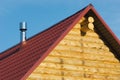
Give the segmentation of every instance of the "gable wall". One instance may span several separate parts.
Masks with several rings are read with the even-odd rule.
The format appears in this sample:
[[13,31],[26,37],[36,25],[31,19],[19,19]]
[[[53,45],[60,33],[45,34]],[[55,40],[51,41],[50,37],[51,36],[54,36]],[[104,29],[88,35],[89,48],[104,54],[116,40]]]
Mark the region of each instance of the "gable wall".
[[109,49],[105,44],[94,31],[88,31],[85,36],[81,36],[80,28],[81,28],[79,24],[76,24],[76,25],[64,38],[55,48],[46,58],[34,71],[28,78],[27,80],[94,80],[92,79],[99,80],[119,80],[120,78],[120,65],[119,60],[117,60]]

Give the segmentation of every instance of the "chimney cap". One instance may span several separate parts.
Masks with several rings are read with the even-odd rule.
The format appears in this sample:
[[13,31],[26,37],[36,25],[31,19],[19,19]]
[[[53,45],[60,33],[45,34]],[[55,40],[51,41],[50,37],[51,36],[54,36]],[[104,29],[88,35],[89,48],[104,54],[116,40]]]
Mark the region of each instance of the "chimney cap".
[[20,31],[26,31],[27,29],[27,24],[24,20],[23,22],[20,22]]

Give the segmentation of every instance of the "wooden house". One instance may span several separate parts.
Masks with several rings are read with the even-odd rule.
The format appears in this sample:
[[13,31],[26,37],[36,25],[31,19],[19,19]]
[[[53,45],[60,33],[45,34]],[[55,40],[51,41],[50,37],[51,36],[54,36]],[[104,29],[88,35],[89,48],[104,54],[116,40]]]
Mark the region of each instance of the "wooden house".
[[39,33],[25,41],[25,44],[21,43],[18,44],[0,54],[0,80],[120,80],[120,42],[119,40],[100,16],[93,6],[91,4],[86,7],[67,18],[54,25],[47,29],[42,32]]

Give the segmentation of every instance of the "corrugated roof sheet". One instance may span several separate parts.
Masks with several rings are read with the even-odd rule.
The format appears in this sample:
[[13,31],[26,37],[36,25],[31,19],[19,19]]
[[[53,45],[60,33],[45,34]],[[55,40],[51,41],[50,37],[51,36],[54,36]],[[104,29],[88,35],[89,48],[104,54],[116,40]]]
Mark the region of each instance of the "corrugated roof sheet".
[[[90,14],[96,17],[95,19],[98,21],[95,25],[98,25],[99,23],[99,27],[95,28],[97,29],[99,34],[101,35],[101,33],[103,37],[109,44],[110,46],[114,47],[114,52],[120,56],[120,43],[116,37],[111,31],[102,19],[95,10],[92,5],[89,5],[71,16],[54,25],[46,30],[37,34],[26,41],[26,44],[22,45],[22,43],[20,43],[0,54],[0,80],[22,80],[26,79],[31,72],[35,69],[38,64],[42,62],[42,61],[50,52],[58,43],[61,39],[62,40],[65,35],[69,32],[79,19],[85,15]],[[104,38],[105,37],[109,37],[109,39],[108,38]],[[108,42],[109,40],[110,42]],[[93,12],[90,12],[91,11]],[[101,20],[98,20],[99,19]]]

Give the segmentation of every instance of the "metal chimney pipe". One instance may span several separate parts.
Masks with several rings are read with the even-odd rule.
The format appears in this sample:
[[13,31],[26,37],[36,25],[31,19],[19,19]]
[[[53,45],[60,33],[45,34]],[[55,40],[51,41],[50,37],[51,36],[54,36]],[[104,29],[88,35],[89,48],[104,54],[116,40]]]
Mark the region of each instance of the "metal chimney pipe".
[[21,37],[21,42],[25,42],[26,40],[26,35],[27,27],[27,23],[25,22],[21,22],[20,25]]

